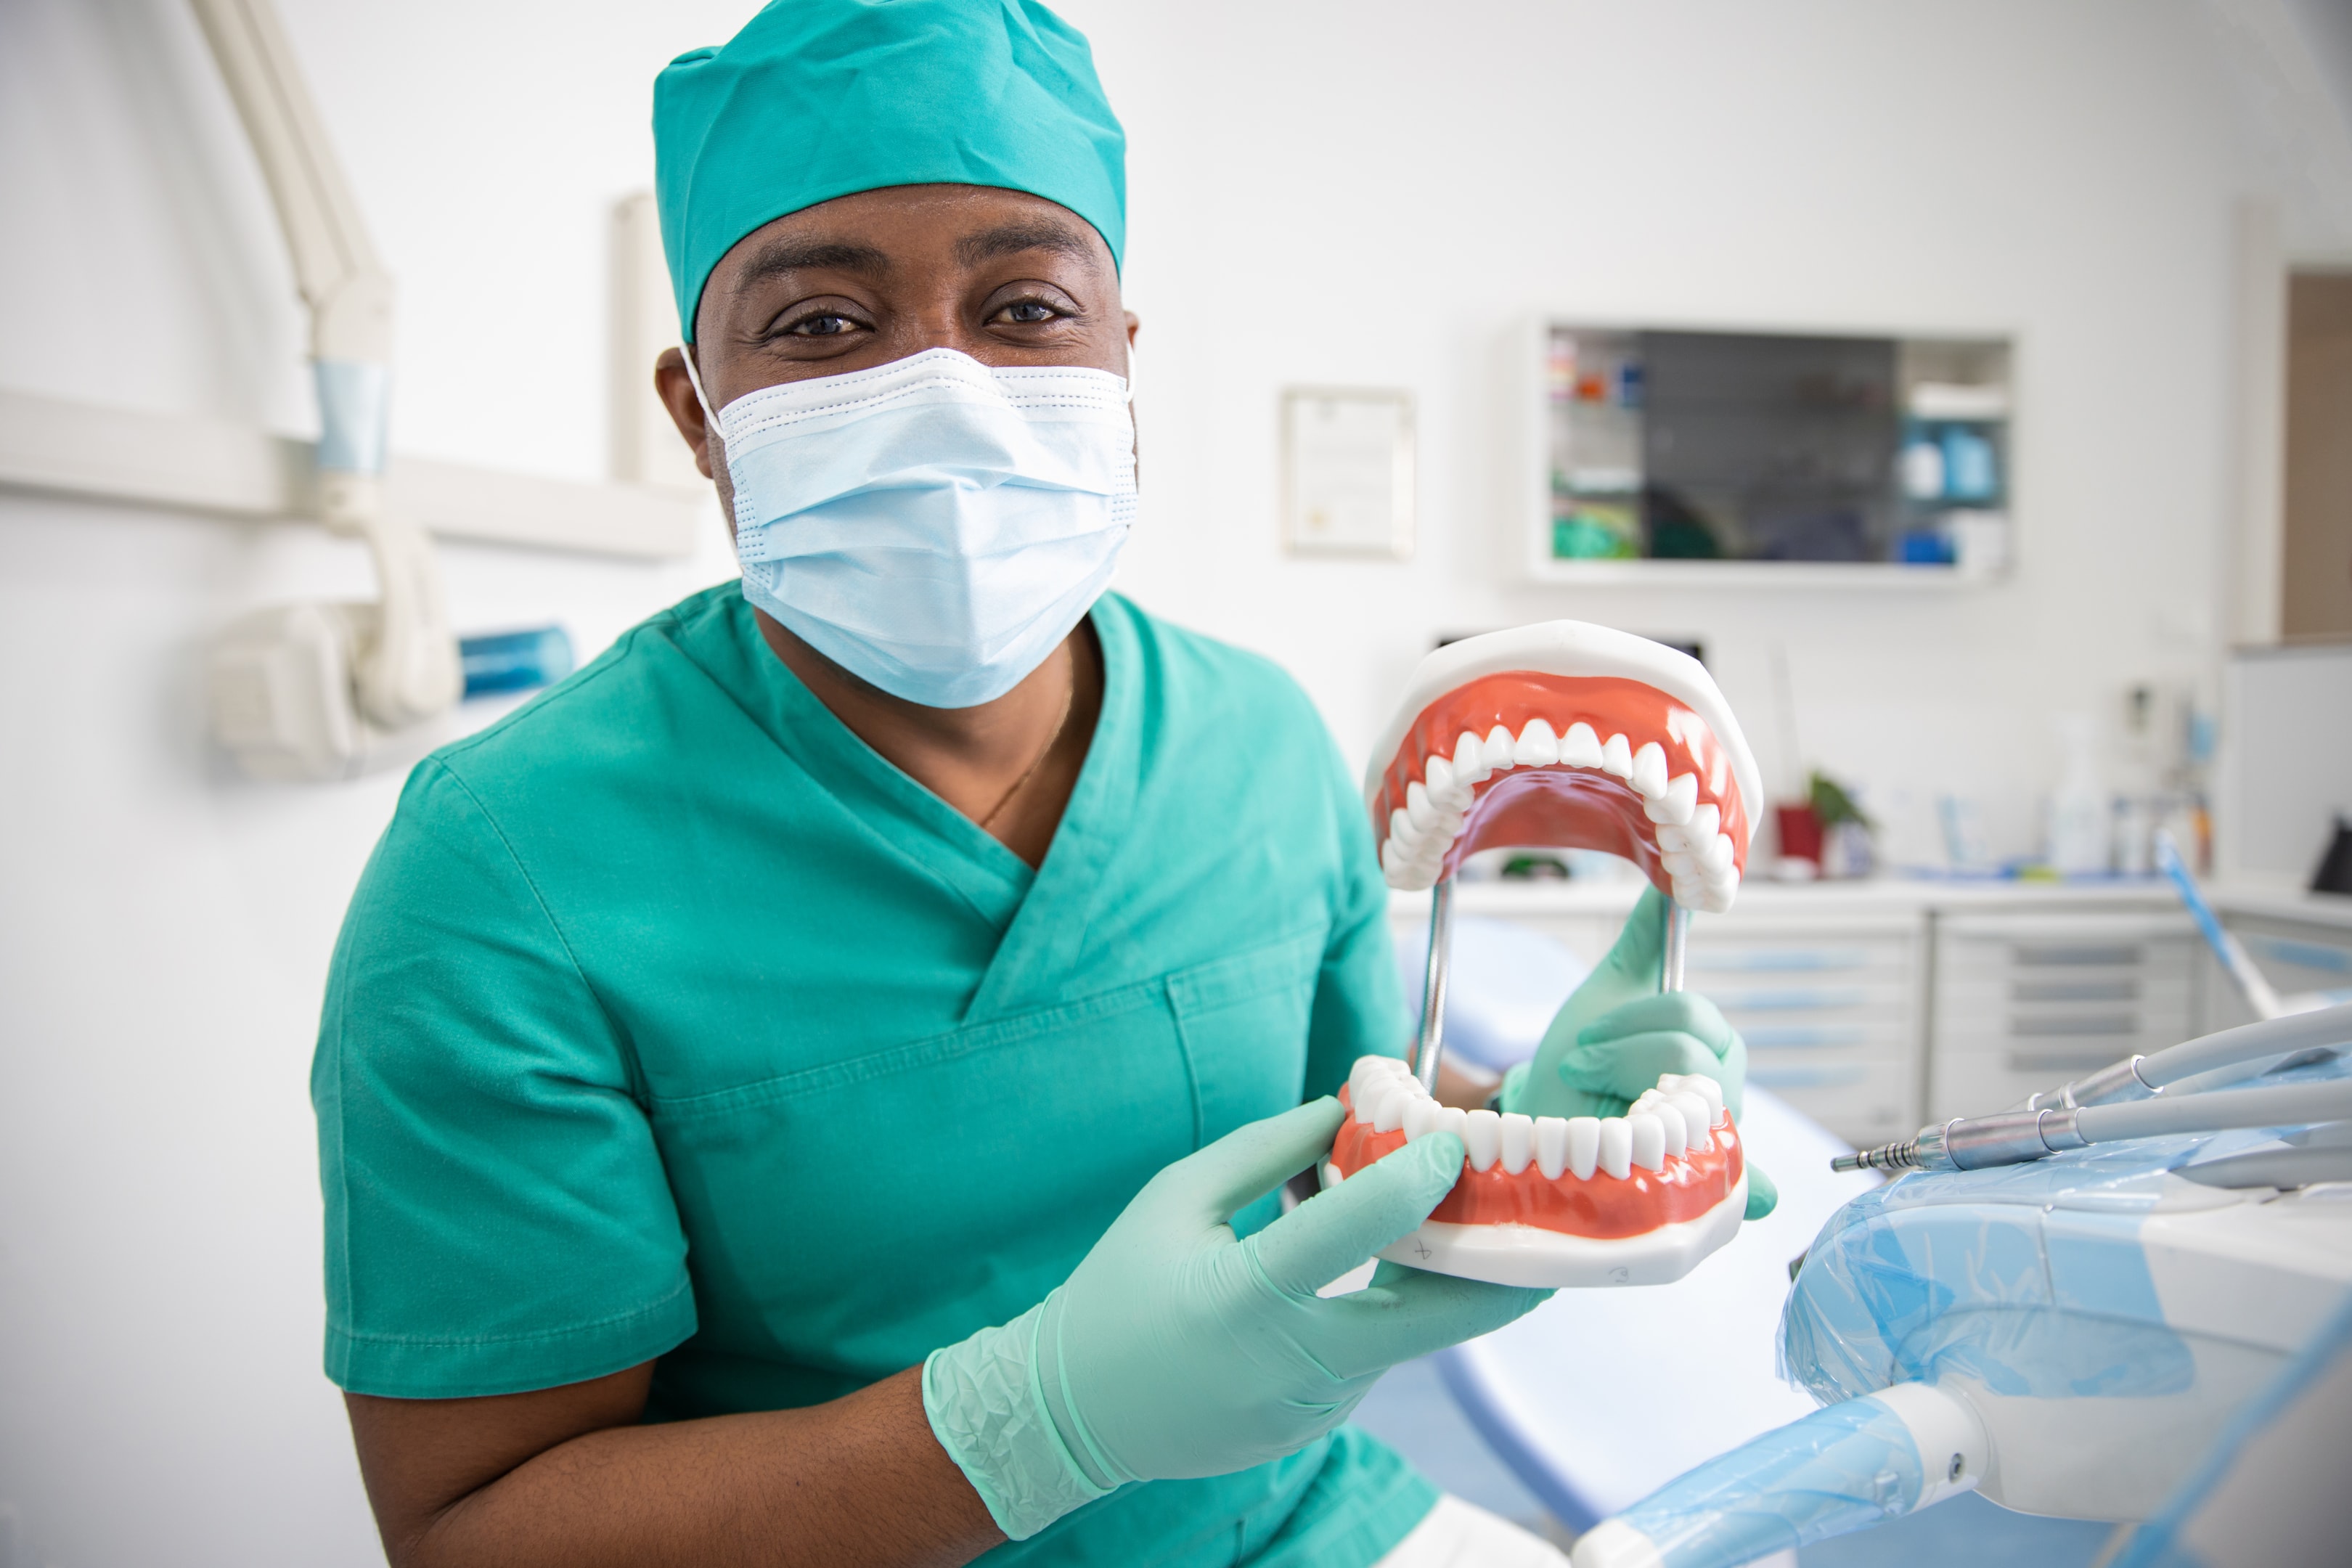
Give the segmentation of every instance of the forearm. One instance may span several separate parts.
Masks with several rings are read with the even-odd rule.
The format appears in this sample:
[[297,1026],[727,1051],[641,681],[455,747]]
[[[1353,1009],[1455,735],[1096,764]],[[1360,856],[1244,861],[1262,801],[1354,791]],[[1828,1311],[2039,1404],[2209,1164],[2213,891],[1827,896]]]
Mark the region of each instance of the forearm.
[[964,1563],[1003,1539],[978,1497],[929,1429],[917,1367],[823,1406],[652,1425],[612,1426],[562,1441],[416,1521],[400,1540],[386,1521],[386,1550],[396,1568],[473,1568],[477,1565],[692,1565],[696,1568],[771,1568],[803,1563],[894,1568]]

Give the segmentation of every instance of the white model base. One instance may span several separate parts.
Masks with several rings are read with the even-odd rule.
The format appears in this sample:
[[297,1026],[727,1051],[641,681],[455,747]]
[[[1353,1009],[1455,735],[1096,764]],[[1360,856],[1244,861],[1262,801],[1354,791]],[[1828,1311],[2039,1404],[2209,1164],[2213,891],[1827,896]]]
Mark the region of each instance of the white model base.
[[1523,1224],[1468,1225],[1432,1220],[1379,1254],[1382,1258],[1425,1270],[1506,1285],[1547,1289],[1655,1285],[1677,1281],[1737,1233],[1746,1215],[1748,1187],[1745,1171],[1727,1196],[1701,1215],[1633,1237],[1602,1239],[1576,1236]]

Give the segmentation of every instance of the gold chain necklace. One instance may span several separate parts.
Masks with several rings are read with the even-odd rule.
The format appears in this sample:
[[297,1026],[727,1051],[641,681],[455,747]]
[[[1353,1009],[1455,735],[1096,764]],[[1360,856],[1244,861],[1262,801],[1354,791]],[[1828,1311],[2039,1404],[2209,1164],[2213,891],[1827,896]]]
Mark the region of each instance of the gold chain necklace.
[[1073,708],[1077,672],[1074,656],[1063,703],[1055,724],[1045,743],[1028,766],[1003,794],[987,814],[978,820],[978,826],[985,831],[1036,774],[1058,742]]

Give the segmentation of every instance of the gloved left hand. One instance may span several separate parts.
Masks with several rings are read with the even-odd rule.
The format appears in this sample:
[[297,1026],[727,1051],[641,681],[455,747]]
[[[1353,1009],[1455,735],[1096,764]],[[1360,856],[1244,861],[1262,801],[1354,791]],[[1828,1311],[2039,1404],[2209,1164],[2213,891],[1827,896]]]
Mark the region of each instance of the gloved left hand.
[[[1663,1073],[1700,1074],[1716,1079],[1735,1119],[1740,1112],[1746,1069],[1746,1044],[1710,1001],[1691,992],[1661,993],[1667,900],[1654,888],[1645,890],[1606,959],[1590,973],[1554,1017],[1533,1060],[1507,1073],[1501,1096],[1501,1109],[1532,1116],[1621,1116]],[[1749,1184],[1746,1219],[1762,1218],[1777,1205],[1777,1187],[1751,1160],[1745,1165]]]

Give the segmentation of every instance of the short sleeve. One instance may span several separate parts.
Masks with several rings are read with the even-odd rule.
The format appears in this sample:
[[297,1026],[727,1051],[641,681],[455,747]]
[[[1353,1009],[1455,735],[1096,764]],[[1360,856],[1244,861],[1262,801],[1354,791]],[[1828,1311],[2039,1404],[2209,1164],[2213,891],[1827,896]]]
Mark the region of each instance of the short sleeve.
[[1333,746],[1329,774],[1339,863],[1333,922],[1318,975],[1310,1019],[1305,1092],[1309,1098],[1338,1092],[1356,1058],[1368,1054],[1401,1055],[1405,1048],[1407,1019],[1394,962],[1387,917],[1388,896],[1363,807]]
[[606,1374],[656,1357],[693,1333],[696,1321],[680,1223],[625,1049],[567,948],[560,927],[493,819],[443,762],[428,761],[415,773],[355,893],[335,951],[312,1074],[326,1209],[327,1374],[346,1391],[398,1397],[476,1396],[549,1387]]

